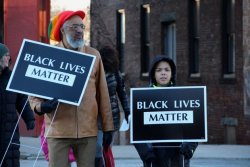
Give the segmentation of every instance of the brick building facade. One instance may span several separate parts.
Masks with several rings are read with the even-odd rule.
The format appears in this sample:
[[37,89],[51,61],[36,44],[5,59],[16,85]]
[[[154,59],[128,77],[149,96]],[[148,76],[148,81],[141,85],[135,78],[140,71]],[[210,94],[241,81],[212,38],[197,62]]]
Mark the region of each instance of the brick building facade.
[[[50,0],[29,0],[25,1],[19,0],[5,0],[0,2],[0,42],[6,44],[10,50],[10,54],[12,61],[12,67],[16,60],[20,47],[22,43],[23,39],[28,39],[46,43],[48,43],[47,33],[47,29],[50,19]],[[31,131],[27,131],[23,120],[20,118],[20,132],[22,136],[36,136],[40,135],[41,124],[44,118],[36,115],[36,125],[35,129]]]
[[115,0],[91,0],[91,45],[99,49],[104,45],[111,45],[117,48],[120,54],[120,68],[124,75],[127,88],[134,87],[148,86],[148,77],[149,63],[153,56],[160,54],[165,54],[174,59],[177,66],[177,85],[184,86],[188,86],[203,85],[207,86],[208,116],[208,143],[250,144],[250,85],[249,81],[250,73],[249,69],[250,63],[250,0]]

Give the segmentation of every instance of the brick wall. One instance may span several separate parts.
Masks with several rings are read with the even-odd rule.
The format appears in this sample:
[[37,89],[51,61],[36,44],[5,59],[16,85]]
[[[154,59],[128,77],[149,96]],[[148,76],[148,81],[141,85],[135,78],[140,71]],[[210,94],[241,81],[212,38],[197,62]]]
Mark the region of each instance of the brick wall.
[[126,21],[125,66],[125,79],[128,92],[130,87],[139,87],[148,85],[147,79],[141,78],[140,73],[140,6],[147,3],[150,4],[150,58],[162,52],[161,18],[174,14],[176,22],[176,41],[177,85],[207,85],[208,115],[208,143],[227,143],[250,144],[250,119],[248,115],[250,115],[250,98],[244,93],[247,88],[247,83],[244,87],[244,82],[247,78],[246,72],[244,73],[243,67],[247,68],[246,62],[250,56],[250,44],[249,40],[250,30],[249,26],[250,0],[236,0],[235,24],[236,32],[236,58],[235,65],[236,69],[234,81],[228,81],[222,78],[222,72],[222,0],[204,0],[200,1],[200,9],[201,13],[200,18],[200,65],[200,77],[197,81],[189,78],[189,65],[188,18],[188,0],[141,0],[137,1],[131,0],[120,0],[116,1],[108,0],[103,1],[99,0],[91,1],[91,45],[98,48],[106,44],[116,45],[116,9],[125,9]]

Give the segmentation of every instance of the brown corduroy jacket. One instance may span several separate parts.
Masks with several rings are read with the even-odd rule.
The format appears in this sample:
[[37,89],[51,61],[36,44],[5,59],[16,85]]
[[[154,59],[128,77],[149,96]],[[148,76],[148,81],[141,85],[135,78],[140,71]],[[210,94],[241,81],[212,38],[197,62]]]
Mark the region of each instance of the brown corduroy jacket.
[[[45,120],[46,134],[49,128],[48,136],[46,137],[57,138],[78,138],[96,136],[98,131],[97,120],[98,115],[100,116],[102,124],[103,131],[110,131],[114,130],[111,107],[110,103],[105,74],[103,66],[99,52],[95,49],[87,46],[82,47],[78,51],[96,56],[96,59],[83,97],[81,102],[79,106],[69,105],[71,104],[60,103],[55,116],[53,122],[52,121],[53,116],[55,112],[50,113],[45,115]],[[44,99],[29,96],[29,101],[32,109],[36,108],[36,110],[40,111],[40,106]],[[59,43],[58,46],[63,47],[62,43]],[[49,130],[50,123],[51,125]]]

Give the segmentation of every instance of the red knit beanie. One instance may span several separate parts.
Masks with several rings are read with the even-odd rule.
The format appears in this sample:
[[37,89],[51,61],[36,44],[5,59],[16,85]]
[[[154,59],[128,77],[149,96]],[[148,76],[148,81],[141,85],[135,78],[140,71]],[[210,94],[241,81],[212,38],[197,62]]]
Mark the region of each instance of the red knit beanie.
[[60,41],[61,40],[60,35],[60,29],[61,27],[64,23],[66,21],[73,16],[76,15],[80,16],[83,20],[85,16],[85,13],[82,11],[65,11],[63,12],[62,12],[53,18],[50,23],[48,29],[48,34],[49,38],[56,41]]

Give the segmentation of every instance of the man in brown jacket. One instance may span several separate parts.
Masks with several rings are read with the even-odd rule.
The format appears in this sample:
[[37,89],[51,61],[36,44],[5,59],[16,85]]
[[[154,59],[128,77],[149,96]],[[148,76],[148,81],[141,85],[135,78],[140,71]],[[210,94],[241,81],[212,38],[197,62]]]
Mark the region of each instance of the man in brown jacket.
[[49,29],[49,34],[50,38],[59,42],[56,46],[78,51],[96,56],[95,63],[89,79],[87,85],[83,98],[79,106],[75,106],[68,104],[58,103],[57,99],[47,100],[35,97],[30,97],[29,100],[32,108],[37,114],[41,115],[45,114],[45,125],[48,142],[49,152],[49,167],[68,167],[68,153],[70,148],[72,147],[74,154],[76,158],[78,167],[94,167],[95,165],[96,142],[98,129],[97,124],[97,118],[99,114],[102,121],[102,125],[104,132],[103,143],[105,147],[109,146],[112,140],[113,122],[111,109],[105,75],[103,66],[99,52],[95,49],[84,45],[83,36],[84,26],[82,21],[85,17],[85,13],[81,11],[64,11],[54,18],[51,22]]

